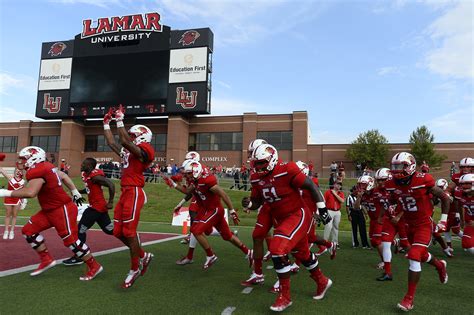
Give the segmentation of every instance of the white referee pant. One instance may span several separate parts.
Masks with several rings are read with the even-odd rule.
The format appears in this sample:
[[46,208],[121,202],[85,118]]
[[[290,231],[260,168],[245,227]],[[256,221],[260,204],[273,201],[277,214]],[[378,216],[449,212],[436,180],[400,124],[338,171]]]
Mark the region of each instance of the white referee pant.
[[326,226],[325,224],[324,233],[324,239],[330,241],[334,242],[338,244],[338,238],[339,226],[341,218],[341,211],[328,210],[328,212],[332,219]]

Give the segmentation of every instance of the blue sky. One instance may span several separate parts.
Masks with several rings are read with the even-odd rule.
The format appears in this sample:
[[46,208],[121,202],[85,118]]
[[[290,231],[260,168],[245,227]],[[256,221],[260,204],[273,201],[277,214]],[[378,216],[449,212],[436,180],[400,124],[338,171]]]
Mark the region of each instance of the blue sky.
[[82,19],[157,11],[161,14],[163,23],[174,29],[210,27],[214,34],[212,115],[240,114],[250,111],[261,113],[288,113],[294,110],[308,110],[313,143],[348,143],[355,139],[359,133],[371,129],[377,129],[392,142],[407,142],[412,131],[420,125],[427,125],[434,135],[437,142],[455,142],[474,141],[474,49],[473,32],[474,14],[473,1],[402,0],[394,1],[270,1],[215,0],[211,1],[147,0],[2,0],[0,6],[0,121],[14,121],[34,118],[41,46],[42,42],[71,39],[82,30]]

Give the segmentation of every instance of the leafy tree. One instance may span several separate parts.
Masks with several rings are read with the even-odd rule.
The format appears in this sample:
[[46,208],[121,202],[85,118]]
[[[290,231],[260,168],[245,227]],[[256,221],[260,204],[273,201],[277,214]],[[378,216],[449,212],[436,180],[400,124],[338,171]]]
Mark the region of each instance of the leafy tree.
[[369,131],[361,133],[351,144],[346,153],[346,157],[353,161],[355,164],[360,163],[361,165],[365,165],[373,169],[386,166],[389,148],[387,139],[377,130],[369,130]]
[[441,155],[436,153],[434,147],[434,137],[425,125],[422,126],[417,128],[410,136],[410,141],[409,139],[411,153],[414,155],[418,165],[422,164],[423,160],[427,162],[430,166],[435,167],[442,165],[440,164],[448,157],[445,155]]

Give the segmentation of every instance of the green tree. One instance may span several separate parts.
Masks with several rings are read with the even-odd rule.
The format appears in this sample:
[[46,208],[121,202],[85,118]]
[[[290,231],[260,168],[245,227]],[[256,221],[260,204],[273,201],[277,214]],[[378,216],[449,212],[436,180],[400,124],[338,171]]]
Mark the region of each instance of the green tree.
[[364,164],[373,169],[386,166],[387,162],[387,157],[389,149],[387,139],[376,130],[369,130],[369,131],[361,133],[351,144],[346,153],[346,157],[353,161],[355,163],[359,163]]
[[441,164],[447,157],[446,155],[442,155],[435,152],[434,143],[434,137],[431,133],[426,126],[422,126],[416,129],[410,136],[410,141],[409,139],[411,153],[413,154],[416,160],[418,165],[421,165],[423,161],[426,161],[430,166],[435,167],[440,166]]

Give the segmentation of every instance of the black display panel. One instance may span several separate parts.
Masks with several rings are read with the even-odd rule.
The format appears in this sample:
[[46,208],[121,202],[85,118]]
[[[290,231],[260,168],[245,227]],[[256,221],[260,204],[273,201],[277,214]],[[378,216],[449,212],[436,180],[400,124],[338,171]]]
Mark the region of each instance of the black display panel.
[[138,53],[102,56],[80,57],[73,58],[71,77],[70,104],[99,105],[124,104],[142,104],[146,103],[161,104],[166,104],[168,89],[168,74],[170,54],[169,50]]

